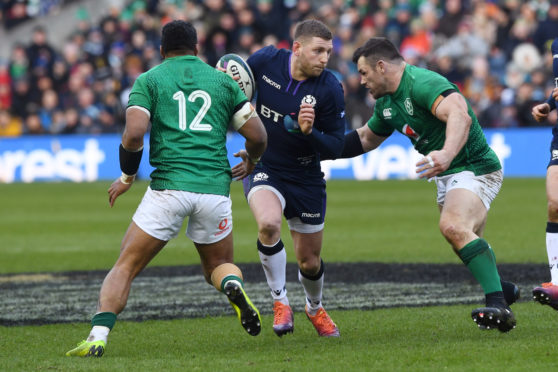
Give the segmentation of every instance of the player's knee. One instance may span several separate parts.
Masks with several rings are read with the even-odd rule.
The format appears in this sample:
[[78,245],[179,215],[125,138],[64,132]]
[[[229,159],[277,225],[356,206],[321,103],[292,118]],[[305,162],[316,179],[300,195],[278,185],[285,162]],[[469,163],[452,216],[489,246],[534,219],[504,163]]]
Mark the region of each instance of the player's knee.
[[556,198],[550,197],[548,201],[548,217],[549,221],[558,221],[558,198]]
[[260,221],[258,225],[259,229],[259,234],[264,237],[264,240],[277,240],[276,237],[280,235],[281,220],[266,219],[267,220]]
[[302,259],[298,261],[298,265],[300,270],[304,273],[311,276],[315,275],[319,272],[321,263],[319,257],[318,258],[314,258]]
[[439,226],[441,233],[445,237],[447,241],[454,245],[460,245],[456,243],[458,243],[466,237],[467,233],[465,229],[461,226],[452,221],[446,220],[441,220]]

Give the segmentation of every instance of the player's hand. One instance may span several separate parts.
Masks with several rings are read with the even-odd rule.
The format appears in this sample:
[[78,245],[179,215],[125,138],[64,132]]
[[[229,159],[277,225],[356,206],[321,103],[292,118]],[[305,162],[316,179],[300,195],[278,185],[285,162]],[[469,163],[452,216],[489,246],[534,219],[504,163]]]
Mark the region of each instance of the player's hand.
[[439,150],[437,151],[433,151],[424,157],[418,162],[416,164],[416,173],[418,173],[420,178],[427,178],[429,179],[443,172],[448,169],[453,159],[447,151],[443,150]]
[[[533,107],[532,111],[532,115],[534,119],[538,122],[541,122],[545,120],[548,116],[550,112],[550,108],[549,104],[545,102],[546,103],[539,104]],[[554,91],[558,94],[558,88]]]
[[241,180],[249,175],[255,168],[255,164],[250,160],[247,152],[243,149],[238,152],[233,154],[235,158],[236,157],[240,157],[242,160],[242,162],[237,164],[231,169],[232,173],[233,180]]
[[315,111],[312,104],[302,103],[300,107],[298,118],[298,123],[301,131],[304,135],[308,135],[312,132],[314,119],[315,119]]
[[[226,73],[226,69],[222,67],[218,66],[216,66],[216,69],[222,72]],[[230,78],[233,78],[233,80],[238,81],[240,78],[241,77],[237,75],[235,76],[228,75],[232,77]]]
[[109,203],[112,208],[117,198],[122,194],[129,190],[132,185],[132,183],[126,184],[121,181],[120,177],[119,177],[112,183],[108,190],[109,198]]

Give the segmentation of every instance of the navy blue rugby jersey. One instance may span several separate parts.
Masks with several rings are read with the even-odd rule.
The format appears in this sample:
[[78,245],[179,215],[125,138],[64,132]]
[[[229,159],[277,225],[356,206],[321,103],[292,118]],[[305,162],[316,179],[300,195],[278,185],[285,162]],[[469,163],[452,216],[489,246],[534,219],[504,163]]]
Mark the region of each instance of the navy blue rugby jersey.
[[[267,131],[268,137],[268,145],[261,162],[273,171],[280,172],[282,178],[305,182],[313,178],[323,178],[320,165],[320,157],[331,159],[338,157],[342,152],[345,128],[345,109],[343,89],[340,83],[331,71],[325,70],[318,76],[302,81],[297,81],[292,78],[290,71],[290,63],[291,51],[268,46],[254,53],[247,61],[253,72],[257,87],[256,110]],[[312,133],[307,136],[301,133],[297,123],[300,106],[303,101],[314,104],[315,116]]]

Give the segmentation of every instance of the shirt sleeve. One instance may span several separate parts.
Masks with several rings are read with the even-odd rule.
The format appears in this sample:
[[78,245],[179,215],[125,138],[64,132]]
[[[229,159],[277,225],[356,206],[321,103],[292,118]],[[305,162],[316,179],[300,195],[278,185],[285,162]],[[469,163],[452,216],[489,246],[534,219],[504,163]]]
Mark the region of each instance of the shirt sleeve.
[[551,93],[547,101],[545,102],[549,104],[551,112],[554,109],[556,109],[556,101],[553,96],[551,91]]
[[142,74],[136,80],[133,85],[132,89],[130,93],[127,107],[135,106],[139,106],[144,108],[150,112],[152,111],[152,94],[149,94],[149,90],[147,84],[147,80],[146,75]]
[[308,137],[315,150],[320,153],[322,158],[337,158],[341,154],[343,147],[344,135],[346,126],[344,96],[343,89],[340,83],[335,78],[334,88],[329,90],[330,93],[322,98],[324,104],[318,108],[317,117],[319,116],[319,122],[314,124],[314,128]]
[[412,96],[413,102],[430,111],[436,99],[445,91],[450,89],[454,89],[459,92],[458,88],[452,84],[443,76],[433,72],[432,72],[427,75],[422,76],[420,80],[416,82],[413,86]]
[[390,125],[387,124],[383,121],[378,113],[381,106],[377,100],[372,117],[368,120],[367,124],[370,129],[376,134],[383,137],[388,137],[394,132],[394,128]]

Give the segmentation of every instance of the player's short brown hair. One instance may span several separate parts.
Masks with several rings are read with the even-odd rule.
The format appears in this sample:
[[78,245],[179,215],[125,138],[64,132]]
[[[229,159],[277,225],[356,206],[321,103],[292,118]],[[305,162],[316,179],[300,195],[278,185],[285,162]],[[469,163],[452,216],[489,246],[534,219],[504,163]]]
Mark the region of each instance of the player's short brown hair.
[[353,57],[353,61],[355,64],[362,55],[365,58],[370,66],[374,66],[379,60],[384,60],[388,62],[400,62],[404,60],[403,58],[393,43],[384,37],[372,37],[365,44],[355,50]]
[[303,38],[318,37],[325,40],[333,40],[333,35],[331,31],[325,24],[318,20],[314,19],[310,19],[300,22],[296,27],[294,33],[294,40],[298,41]]

